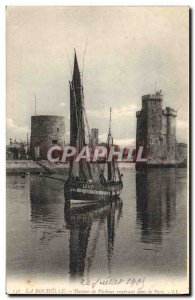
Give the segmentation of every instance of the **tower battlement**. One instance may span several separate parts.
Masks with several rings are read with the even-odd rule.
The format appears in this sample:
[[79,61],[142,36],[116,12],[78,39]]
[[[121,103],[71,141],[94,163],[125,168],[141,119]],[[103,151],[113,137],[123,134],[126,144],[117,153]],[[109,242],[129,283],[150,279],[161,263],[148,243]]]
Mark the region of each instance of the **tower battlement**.
[[136,113],[136,117],[140,117],[141,113],[141,111],[137,111]]
[[164,115],[176,117],[177,115],[177,111],[170,107],[166,107],[163,111],[163,113]]
[[148,100],[152,100],[156,101],[161,100],[159,101],[163,100],[163,95],[161,90],[159,91],[158,91],[154,94],[150,94],[144,95],[142,96],[142,100],[145,100],[143,101]]

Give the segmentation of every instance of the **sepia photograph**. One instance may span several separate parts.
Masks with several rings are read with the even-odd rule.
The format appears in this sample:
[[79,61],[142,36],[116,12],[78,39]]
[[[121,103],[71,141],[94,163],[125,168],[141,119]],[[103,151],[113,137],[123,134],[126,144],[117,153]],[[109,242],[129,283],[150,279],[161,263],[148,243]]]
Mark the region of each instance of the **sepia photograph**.
[[6,13],[6,294],[14,295],[190,295],[189,219],[190,195],[189,140],[190,116],[189,81],[190,8],[185,6],[6,6]]

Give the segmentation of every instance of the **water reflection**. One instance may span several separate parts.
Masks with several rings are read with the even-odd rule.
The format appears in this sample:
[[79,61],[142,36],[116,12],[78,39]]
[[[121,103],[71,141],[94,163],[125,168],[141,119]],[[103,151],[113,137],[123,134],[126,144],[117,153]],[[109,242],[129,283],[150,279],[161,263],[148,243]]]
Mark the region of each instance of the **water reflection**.
[[141,241],[144,243],[162,243],[163,237],[163,232],[169,232],[176,215],[176,169],[150,169],[145,172],[136,172],[136,208],[137,214],[136,221],[137,225],[141,230]]
[[47,245],[53,239],[61,235],[65,228],[63,228],[63,193],[50,187],[37,176],[31,176],[30,181],[30,190],[31,212],[31,228],[36,232],[36,237],[39,241],[39,245]]
[[[119,199],[108,203],[89,205],[81,207],[70,207],[69,202],[65,202],[65,221],[70,232],[70,245],[69,243],[70,251],[70,262],[69,266],[70,270],[70,279],[76,279],[83,276],[85,271],[88,273],[90,272],[95,254],[99,236],[100,230],[103,227],[107,229],[105,233],[106,235],[107,261],[107,266],[110,273],[111,271],[111,258],[113,253],[116,227],[122,215],[122,201]],[[88,245],[90,238],[93,242],[89,250]],[[92,231],[92,226],[95,222],[95,231]]]
[[85,271],[88,274],[91,270],[95,256],[100,254],[96,250],[100,234],[103,232],[106,238],[103,246],[106,250],[107,268],[108,272],[111,272],[112,265],[111,260],[113,254],[116,229],[122,215],[122,200],[118,199],[111,202],[104,202],[99,204],[80,206],[70,206],[70,202],[64,200],[64,190],[60,191],[47,186],[45,182],[43,183],[38,176],[31,176],[30,181],[31,227],[34,232],[37,249],[47,251],[52,244],[52,248],[57,238],[61,237],[65,244],[69,243],[69,252],[64,254],[69,261],[69,269],[70,279],[78,278],[83,276]]

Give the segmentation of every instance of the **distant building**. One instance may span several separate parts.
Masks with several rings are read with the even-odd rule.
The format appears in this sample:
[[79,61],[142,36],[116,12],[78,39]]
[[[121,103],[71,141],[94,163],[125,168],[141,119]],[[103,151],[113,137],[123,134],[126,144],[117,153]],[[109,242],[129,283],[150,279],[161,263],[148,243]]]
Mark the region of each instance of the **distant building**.
[[30,149],[31,157],[34,159],[47,159],[47,153],[51,146],[56,145],[60,146],[63,150],[64,149],[65,141],[65,118],[61,116],[52,116],[42,115],[38,115],[36,116],[32,116],[31,119],[31,130]]
[[29,158],[29,146],[28,142],[19,142],[15,140],[14,139],[14,143],[11,138],[10,140],[10,144],[6,146],[6,160],[25,160]]
[[[147,165],[153,166],[160,165],[173,166],[177,164],[178,155],[177,154],[178,149],[180,149],[180,153],[182,147],[177,145],[176,134],[176,122],[177,112],[173,108],[169,107],[162,109],[163,96],[160,90],[155,93],[156,94],[151,94],[142,96],[142,109],[136,113],[137,120],[136,143],[136,150],[140,146],[144,146],[144,155],[147,159]],[[184,156],[184,150],[182,153]],[[187,150],[186,153],[187,156]]]
[[98,134],[99,130],[96,128],[92,128],[91,130],[90,143],[89,143],[91,147],[94,147],[98,145],[99,141]]

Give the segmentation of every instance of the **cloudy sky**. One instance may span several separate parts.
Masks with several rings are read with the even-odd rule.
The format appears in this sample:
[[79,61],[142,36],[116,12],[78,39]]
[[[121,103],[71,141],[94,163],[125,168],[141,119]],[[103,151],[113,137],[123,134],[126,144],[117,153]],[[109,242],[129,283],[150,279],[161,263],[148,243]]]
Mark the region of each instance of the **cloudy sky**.
[[109,119],[109,108],[112,107],[112,130],[116,143],[127,145],[135,145],[136,119],[136,111],[141,108],[141,95],[154,92],[156,80],[157,88],[162,90],[164,96],[163,107],[171,106],[178,111],[177,124],[177,140],[183,142],[187,142],[188,120],[188,7],[139,8],[131,7],[37,7],[8,7],[7,12],[7,143],[9,138],[25,139],[28,131],[30,135],[30,118],[34,113],[34,96],[36,92],[37,104],[37,114],[56,115],[66,116],[66,138],[69,142],[69,88],[68,81],[72,79],[66,52],[68,53],[71,65],[73,66],[74,48],[76,48],[80,68],[82,72],[85,46],[87,41],[84,69],[84,83],[85,103],[90,126],[99,128],[100,139],[104,140],[107,134]]

